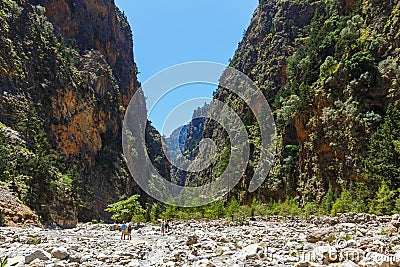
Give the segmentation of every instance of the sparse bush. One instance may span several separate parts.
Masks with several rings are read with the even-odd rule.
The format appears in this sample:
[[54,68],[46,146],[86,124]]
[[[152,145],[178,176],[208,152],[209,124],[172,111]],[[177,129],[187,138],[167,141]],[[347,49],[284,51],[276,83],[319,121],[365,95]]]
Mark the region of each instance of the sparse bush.
[[345,189],[344,188],[340,196],[335,202],[332,207],[331,214],[331,216],[336,216],[337,213],[344,213],[353,211],[353,200],[349,192]]
[[332,244],[332,241],[333,243],[336,239],[336,236],[332,234],[328,236],[330,237],[327,238],[327,242],[331,244]]
[[323,199],[321,203],[320,210],[320,214],[326,215],[330,214],[330,213],[335,202],[336,197],[332,189],[332,185],[331,187],[330,185],[327,193]]
[[376,72],[376,69],[373,56],[368,52],[363,51],[357,53],[352,56],[350,60],[345,61],[345,69],[348,73],[350,78],[353,79],[357,79],[363,74],[367,72],[368,72],[372,74]]
[[204,217],[210,219],[217,219],[221,218],[225,216],[225,210],[224,203],[220,200],[217,201],[208,205],[204,207]]
[[332,75],[336,71],[338,66],[338,62],[331,56],[328,56],[325,60],[325,61],[320,67],[320,76],[323,77],[327,77]]
[[240,206],[238,212],[237,216],[236,216],[239,220],[240,221],[244,221],[245,219],[250,217],[251,215],[251,207],[246,205],[242,205],[244,206]]
[[380,235],[387,236],[388,235],[388,231],[384,229],[382,229],[380,233]]
[[287,198],[280,206],[280,210],[279,215],[287,216],[294,215],[298,215],[302,212],[301,211],[298,204],[291,198]]
[[237,200],[233,197],[232,197],[226,208],[226,216],[232,220],[234,220],[234,218],[237,214],[239,210],[240,206]]
[[29,245],[38,245],[41,241],[41,239],[39,238],[33,237],[29,239],[28,242]]
[[400,195],[396,200],[394,206],[394,208],[393,213],[395,214],[399,214],[400,212]]

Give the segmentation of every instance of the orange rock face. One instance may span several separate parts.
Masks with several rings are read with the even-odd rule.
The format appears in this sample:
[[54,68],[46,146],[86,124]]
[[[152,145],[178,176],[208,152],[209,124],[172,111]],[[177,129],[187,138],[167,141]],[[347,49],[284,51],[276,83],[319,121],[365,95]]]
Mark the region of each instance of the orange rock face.
[[[102,148],[102,141],[101,134],[105,133],[106,127],[104,120],[108,118],[103,110],[96,112],[95,108],[95,104],[93,100],[88,101],[76,92],[75,93],[71,90],[67,91],[63,90],[57,90],[57,96],[52,98],[53,114],[56,119],[68,121],[66,124],[56,125],[52,125],[52,131],[56,137],[58,149],[68,156],[85,152],[87,158],[89,159],[97,154]],[[93,160],[89,160],[93,164]]]
[[54,27],[65,39],[67,46],[72,43],[78,47],[80,55],[75,55],[74,62],[78,72],[73,74],[81,83],[67,81],[64,87],[55,88],[49,97],[51,101],[51,118],[49,128],[49,134],[55,147],[72,163],[79,166],[83,190],[81,197],[86,211],[80,211],[82,220],[101,219],[106,220],[108,215],[103,211],[107,204],[117,201],[120,195],[132,192],[134,188],[126,188],[119,172],[124,173],[124,179],[128,179],[121,156],[122,152],[121,135],[123,112],[129,103],[131,97],[140,85],[137,80],[137,70],[133,57],[133,45],[131,29],[124,16],[115,6],[114,1],[104,0],[78,0],[74,1],[62,0],[40,0],[36,3],[45,7],[47,17]]

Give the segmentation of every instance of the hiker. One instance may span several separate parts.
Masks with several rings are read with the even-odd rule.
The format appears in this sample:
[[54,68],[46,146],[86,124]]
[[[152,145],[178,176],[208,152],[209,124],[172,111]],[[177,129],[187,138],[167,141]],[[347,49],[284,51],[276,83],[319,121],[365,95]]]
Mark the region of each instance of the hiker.
[[162,220],[161,227],[161,233],[164,237],[165,233],[166,224],[164,220]]
[[132,240],[131,231],[132,233],[132,228],[131,223],[129,223],[127,224],[126,235],[128,236],[128,240]]
[[120,229],[121,235],[121,240],[124,239],[125,241],[125,236],[127,232],[127,226],[124,220],[123,222]]
[[169,219],[166,221],[165,228],[166,232],[169,232],[170,231],[171,223]]

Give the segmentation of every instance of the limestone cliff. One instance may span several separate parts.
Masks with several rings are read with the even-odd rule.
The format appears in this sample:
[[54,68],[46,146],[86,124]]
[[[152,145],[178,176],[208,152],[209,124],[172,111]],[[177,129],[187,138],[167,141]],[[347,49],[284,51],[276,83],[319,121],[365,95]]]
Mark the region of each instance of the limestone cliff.
[[[399,1],[363,1],[359,0],[323,1],[261,0],[248,29],[231,62],[231,66],[247,74],[258,86],[269,102],[274,112],[279,134],[276,162],[264,185],[256,193],[261,199],[283,199],[288,196],[299,197],[303,205],[309,201],[321,200],[330,186],[340,192],[343,188],[352,189],[359,182],[368,182],[368,186],[376,191],[378,181],[371,180],[365,173],[366,160],[369,156],[369,142],[386,115],[388,105],[393,104],[397,107],[400,68],[398,60],[399,50]],[[254,194],[246,194],[248,183],[258,160],[259,153],[254,142],[257,138],[257,125],[252,114],[244,103],[234,95],[220,87],[215,97],[231,106],[243,120],[249,130],[251,147],[251,156],[244,179],[236,188],[233,193],[241,198],[242,202],[248,202]],[[203,137],[213,137],[219,147],[218,161],[201,175],[207,179],[214,179],[226,163],[223,156],[227,152],[223,145],[227,139],[222,128],[208,121],[204,131]],[[395,190],[398,186],[397,177],[385,177]],[[392,144],[391,151],[395,154],[395,148]]]
[[[116,201],[122,196],[141,192],[129,174],[122,154],[121,127],[125,109],[132,95],[139,86],[136,76],[137,72],[133,57],[133,46],[131,29],[125,18],[112,1],[54,1],[22,0],[16,1],[2,0],[0,18],[2,31],[0,35],[1,50],[0,55],[0,151],[0,182],[38,213],[43,221],[52,220],[67,228],[76,224],[78,217],[82,220],[100,219],[108,221],[109,215],[103,211],[107,205]],[[160,169],[168,167],[165,160],[160,160]],[[150,154],[157,158],[157,152],[150,150]]]

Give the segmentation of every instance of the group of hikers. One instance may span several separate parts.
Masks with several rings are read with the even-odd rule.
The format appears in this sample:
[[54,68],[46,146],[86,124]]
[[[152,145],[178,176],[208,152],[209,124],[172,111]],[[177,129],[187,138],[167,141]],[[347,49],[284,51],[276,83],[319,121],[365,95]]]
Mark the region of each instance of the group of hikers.
[[[128,241],[132,239],[131,231],[132,233],[132,226],[130,223],[126,223],[124,220],[120,228],[121,236],[121,240],[125,240],[126,236]],[[166,232],[169,232],[171,228],[171,224],[170,220],[162,220],[161,223],[161,235],[163,235],[164,236]]]
[[125,240],[125,237],[127,237],[129,241],[130,240],[132,239],[131,233],[132,229],[132,227],[130,223],[126,223],[124,220],[123,222],[120,229],[121,235],[121,239]]

